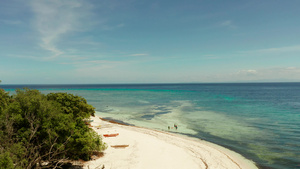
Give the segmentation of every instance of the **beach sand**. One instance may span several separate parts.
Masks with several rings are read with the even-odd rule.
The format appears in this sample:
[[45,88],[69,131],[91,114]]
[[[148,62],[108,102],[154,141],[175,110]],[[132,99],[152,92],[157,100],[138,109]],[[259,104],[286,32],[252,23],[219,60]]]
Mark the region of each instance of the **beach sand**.
[[[94,160],[85,163],[84,168],[87,169],[103,168],[108,169],[199,169],[213,168],[218,169],[250,169],[257,168],[253,162],[232,151],[217,145],[198,139],[172,133],[132,126],[121,125],[101,120],[99,117],[95,116],[96,117],[91,117],[93,129],[100,135],[102,135],[104,141],[108,147],[104,152],[104,156]],[[103,137],[104,134],[118,134],[117,136],[107,137]]]

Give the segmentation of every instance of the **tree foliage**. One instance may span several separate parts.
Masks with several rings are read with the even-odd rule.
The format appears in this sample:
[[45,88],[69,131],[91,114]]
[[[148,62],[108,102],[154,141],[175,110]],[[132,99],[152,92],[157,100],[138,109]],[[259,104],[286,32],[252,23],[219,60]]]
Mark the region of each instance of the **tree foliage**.
[[84,160],[88,160],[93,152],[103,150],[105,146],[100,136],[87,126],[85,125],[83,120],[94,114],[94,108],[86,102],[84,98],[65,93],[51,93],[47,95],[42,94],[37,90],[23,89],[25,90],[16,90],[16,94],[11,96],[3,90],[0,90],[0,151],[0,164],[15,168],[40,168],[45,165],[55,167],[61,159],[76,159],[80,158]]
[[47,95],[48,100],[53,100],[59,103],[63,109],[64,113],[68,114],[72,114],[74,117],[75,118],[87,118],[91,116],[89,115],[94,115],[95,111],[93,106],[87,104],[87,102],[85,98],[79,96],[75,96],[71,94],[65,93],[51,93]]

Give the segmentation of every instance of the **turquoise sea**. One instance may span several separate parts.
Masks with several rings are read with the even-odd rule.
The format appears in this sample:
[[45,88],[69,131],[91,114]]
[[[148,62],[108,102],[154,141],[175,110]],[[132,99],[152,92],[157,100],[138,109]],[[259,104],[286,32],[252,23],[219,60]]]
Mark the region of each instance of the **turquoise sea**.
[[[209,141],[233,150],[254,161],[259,168],[290,169],[300,169],[300,83],[225,83],[223,84],[152,84],[82,85],[0,85],[0,87],[13,93],[16,88],[20,88],[27,87],[41,90],[42,93],[59,92],[66,92],[81,96],[87,99],[88,103],[95,107],[98,115],[110,119],[114,119],[126,123],[155,129],[168,131],[168,126],[170,126],[170,132],[175,132]],[[178,126],[177,130],[173,128],[174,124]]]

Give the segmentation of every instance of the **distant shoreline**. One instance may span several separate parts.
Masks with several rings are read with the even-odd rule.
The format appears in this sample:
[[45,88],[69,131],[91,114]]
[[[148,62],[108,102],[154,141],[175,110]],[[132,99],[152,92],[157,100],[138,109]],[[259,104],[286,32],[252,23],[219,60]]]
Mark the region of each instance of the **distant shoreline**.
[[122,85],[135,86],[154,85],[212,85],[237,84],[281,84],[295,84],[300,83],[300,82],[284,81],[286,82],[273,81],[269,81],[271,82],[191,82],[183,83],[185,82],[171,83],[87,83],[79,84],[81,83],[61,84],[57,83],[51,84],[43,84],[45,83],[37,84],[10,84],[0,83],[0,87],[6,87],[10,86],[21,87],[34,87],[43,86],[48,87],[53,86],[51,87],[58,86],[69,86],[67,87],[74,86],[124,86]]

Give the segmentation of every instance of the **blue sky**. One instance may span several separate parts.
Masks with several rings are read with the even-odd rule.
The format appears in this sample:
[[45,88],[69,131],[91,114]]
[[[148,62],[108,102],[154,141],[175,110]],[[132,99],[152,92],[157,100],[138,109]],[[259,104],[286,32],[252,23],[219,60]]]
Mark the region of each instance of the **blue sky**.
[[222,0],[188,0],[184,1],[170,0],[79,0],[0,0],[0,79],[3,84],[60,84],[77,83],[81,84],[90,83],[156,83],[221,82],[280,82],[285,81],[300,82],[300,0],[256,0],[246,1],[230,0],[226,1]]

